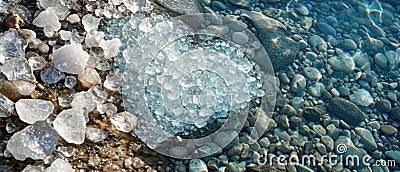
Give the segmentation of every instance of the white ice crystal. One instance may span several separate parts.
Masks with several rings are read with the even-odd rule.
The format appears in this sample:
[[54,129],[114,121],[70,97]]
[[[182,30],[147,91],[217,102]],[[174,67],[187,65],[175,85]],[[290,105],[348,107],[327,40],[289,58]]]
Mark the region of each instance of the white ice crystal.
[[104,53],[104,57],[107,59],[117,56],[119,52],[119,48],[121,47],[121,43],[120,39],[116,38],[109,40],[101,40],[99,44],[99,46],[103,49]]
[[64,46],[56,50],[53,54],[53,60],[54,66],[58,69],[63,72],[74,74],[81,74],[84,69],[88,60],[89,60],[90,56],[87,52],[82,49],[82,44],[73,43],[69,45],[64,45]]
[[74,172],[74,171],[71,165],[67,162],[61,159],[56,159],[51,165],[51,166],[46,169],[45,172]]
[[19,101],[15,103],[15,107],[20,119],[25,122],[29,124],[33,124],[37,121],[42,121],[46,120],[49,115],[53,112],[54,108],[54,106],[52,102],[44,100],[32,99],[20,99]]
[[61,23],[59,22],[59,18],[52,10],[48,9],[45,9],[47,10],[41,12],[33,21],[32,24],[38,27],[43,27],[45,32],[45,34],[47,37],[51,37],[53,36],[55,31],[58,31],[61,27]]
[[84,142],[86,130],[86,120],[85,118],[83,109],[78,108],[75,108],[71,109],[65,110],[58,114],[56,118],[53,123],[55,129],[63,139],[69,143],[80,144]]

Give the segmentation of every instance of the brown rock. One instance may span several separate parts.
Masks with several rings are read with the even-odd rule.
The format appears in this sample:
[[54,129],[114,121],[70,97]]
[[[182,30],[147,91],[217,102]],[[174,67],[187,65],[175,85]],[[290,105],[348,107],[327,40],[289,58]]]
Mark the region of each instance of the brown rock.
[[388,136],[392,136],[396,134],[398,131],[396,128],[391,125],[382,125],[380,131],[381,129],[381,132]]

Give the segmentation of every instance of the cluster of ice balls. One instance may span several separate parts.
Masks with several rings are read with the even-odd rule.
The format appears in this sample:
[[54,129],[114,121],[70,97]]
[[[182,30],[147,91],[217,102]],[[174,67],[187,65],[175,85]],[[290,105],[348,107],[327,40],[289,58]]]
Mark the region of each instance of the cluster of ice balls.
[[131,17],[110,21],[105,29],[107,37],[121,39],[123,52],[119,59],[120,70],[124,75],[124,83],[122,87],[122,92],[125,98],[124,107],[138,116],[138,125],[134,133],[152,148],[156,148],[162,143],[178,135],[187,135],[194,131],[204,128],[215,121],[223,124],[230,112],[239,112],[254,101],[259,103],[259,99],[265,95],[262,86],[261,76],[255,71],[256,66],[236,44],[204,34],[194,35],[190,27],[166,16],[153,14],[148,17],[141,15],[132,15]]

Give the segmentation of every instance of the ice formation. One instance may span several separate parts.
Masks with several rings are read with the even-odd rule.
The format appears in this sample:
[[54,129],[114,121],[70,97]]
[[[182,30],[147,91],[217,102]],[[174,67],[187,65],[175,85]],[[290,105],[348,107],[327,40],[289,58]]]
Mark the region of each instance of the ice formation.
[[0,117],[9,117],[11,114],[14,106],[14,102],[13,102],[7,98],[7,97],[0,93]]
[[16,58],[21,58],[25,57],[25,48],[27,47],[27,43],[20,35],[17,30],[13,29],[11,29],[1,34],[0,35],[0,63],[3,64],[7,59]]
[[47,123],[42,121],[38,121],[33,124],[14,134],[10,139],[7,144],[7,150],[12,154],[15,159],[23,161],[27,158],[38,159],[43,159],[54,151],[56,145],[58,141],[59,136],[55,130]]
[[32,99],[20,99],[19,101],[15,103],[15,107],[20,119],[25,122],[29,124],[33,124],[37,121],[42,121],[46,120],[49,115],[53,112],[54,108],[54,106],[52,102],[44,100]]
[[78,74],[82,73],[86,65],[86,64],[90,57],[88,53],[83,50],[81,44],[73,43],[72,44],[66,45],[54,51],[53,56],[53,60],[54,66],[58,69],[63,72],[74,74]]
[[51,165],[51,166],[46,169],[45,172],[72,172],[74,171],[71,165],[67,162],[61,159],[56,159]]
[[[155,15],[148,17],[140,15],[134,15],[130,18],[125,18],[115,21],[111,21],[106,29],[106,39],[120,38],[123,50],[118,66],[124,77],[122,88],[122,94],[126,97],[123,104],[127,111],[138,116],[137,128],[133,132],[150,147],[164,154],[181,158],[192,158],[205,156],[221,149],[226,145],[210,144],[199,144],[192,152],[186,151],[171,155],[171,150],[179,150],[174,145],[192,144],[191,140],[201,143],[207,140],[218,140],[212,132],[217,132],[219,137],[225,137],[234,138],[233,134],[240,130],[247,116],[250,104],[259,104],[265,107],[265,111],[272,111],[268,104],[266,95],[271,95],[273,100],[275,90],[268,90],[270,86],[275,89],[273,81],[269,83],[264,78],[269,71],[273,73],[272,65],[268,63],[267,54],[254,35],[248,37],[247,42],[242,41],[242,46],[228,40],[232,38],[231,32],[218,33],[217,24],[212,22],[214,16],[189,16],[178,19]],[[224,37],[220,38],[208,34],[214,34]],[[245,31],[245,35],[249,35],[251,31]],[[209,131],[209,128],[217,128],[217,130]],[[201,138],[207,133],[212,135]],[[231,23],[224,23],[219,25],[228,25]],[[230,21],[228,18],[220,21]]]
[[86,121],[83,109],[77,108],[73,108],[71,109],[65,110],[58,114],[56,118],[53,123],[55,129],[63,139],[69,143],[80,144],[84,142],[86,130]]
[[53,36],[55,31],[58,31],[61,27],[61,23],[59,22],[59,18],[55,12],[49,8],[44,11],[43,11],[33,20],[32,24],[36,25],[34,26],[43,27],[44,32],[47,37],[51,37]]

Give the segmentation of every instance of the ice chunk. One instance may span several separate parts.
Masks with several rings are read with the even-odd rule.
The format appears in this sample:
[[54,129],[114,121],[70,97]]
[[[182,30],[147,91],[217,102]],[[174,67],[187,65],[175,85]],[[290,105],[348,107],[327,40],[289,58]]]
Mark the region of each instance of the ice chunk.
[[65,74],[56,68],[51,66],[51,67],[48,68],[40,72],[40,76],[42,81],[47,84],[54,84],[65,78]]
[[42,56],[36,55],[38,56],[33,56],[28,59],[29,66],[30,66],[32,70],[37,70],[41,69],[46,66],[47,62]]
[[56,131],[48,123],[41,121],[39,121],[31,125],[16,133],[11,137],[7,144],[7,150],[13,155],[15,159],[20,160],[24,160],[29,157],[35,160],[38,159],[43,159],[47,156],[51,154],[54,150],[59,137]]
[[92,14],[86,14],[82,19],[82,23],[86,32],[89,32],[93,30],[97,30],[101,19],[91,15]]
[[64,84],[66,87],[71,89],[72,88],[76,85],[76,78],[73,76],[67,76],[66,78],[65,76]]
[[138,118],[134,115],[130,113],[125,111],[126,112],[123,112],[110,116],[110,120],[113,125],[119,130],[123,132],[129,132],[136,128],[138,120]]
[[27,165],[23,170],[22,172],[44,172],[44,170],[45,170],[43,166],[39,166]]
[[20,35],[17,30],[13,29],[11,29],[1,34],[0,35],[0,63],[4,63],[6,59],[17,57],[24,57],[25,55],[25,48],[27,47],[27,43]]
[[58,31],[61,27],[61,23],[59,22],[59,18],[56,13],[55,13],[49,8],[44,11],[43,11],[33,20],[32,24],[38,27],[43,27],[45,31],[47,37],[51,37],[53,36],[55,31]]
[[85,112],[88,113],[92,111],[96,106],[96,102],[94,102],[92,94],[88,92],[82,91],[83,92],[76,93],[74,96],[74,98],[71,103],[71,107],[75,108],[79,108],[84,109]]
[[78,75],[78,79],[82,84],[84,87],[88,87],[89,88],[101,83],[101,79],[99,74],[95,69],[89,68],[85,68],[83,72]]
[[72,32],[70,31],[61,30],[59,31],[60,37],[62,40],[71,40],[72,36]]
[[122,84],[123,80],[123,75],[119,73],[111,73],[113,74],[109,74],[106,76],[106,80],[104,82],[104,87],[110,90],[114,91],[118,91]]
[[33,72],[30,67],[27,60],[24,58],[13,58],[5,61],[4,65],[0,67],[0,71],[5,75],[6,75],[7,79],[11,81],[19,80],[23,80],[32,82],[36,82],[36,79],[34,75],[33,76]]
[[107,40],[101,40],[99,44],[99,46],[103,49],[104,53],[104,57],[107,59],[117,56],[119,52],[119,49],[121,46],[122,45],[120,40],[117,38],[113,38],[115,39]]
[[71,15],[67,17],[67,22],[68,20],[71,24],[78,23],[80,22],[80,18],[79,15],[75,14],[71,14]]
[[84,142],[86,129],[86,123],[83,109],[77,108],[73,108],[71,109],[65,110],[60,113],[53,122],[54,128],[64,140],[68,142],[68,143],[81,144]]
[[74,171],[71,165],[67,162],[61,159],[56,159],[51,165],[51,166],[46,169],[45,172],[74,172]]
[[8,117],[10,116],[13,109],[14,103],[5,96],[0,93],[0,117]]
[[56,50],[53,55],[53,62],[56,68],[63,72],[74,74],[81,74],[84,69],[86,65],[86,64],[90,57],[88,53],[83,50],[81,44],[71,43],[73,44],[68,45],[64,45],[64,46]]
[[15,103],[15,107],[20,119],[25,122],[29,124],[33,124],[37,121],[42,121],[46,120],[49,115],[53,112],[54,108],[54,106],[52,102],[44,100],[34,99],[20,99],[19,101]]
[[101,31],[94,30],[92,31],[91,31],[86,34],[85,41],[85,45],[88,47],[98,47],[101,40],[104,39],[105,33]]
[[92,128],[88,127],[86,131],[86,138],[94,142],[100,142],[104,140],[107,136],[107,133],[103,130],[96,128]]

